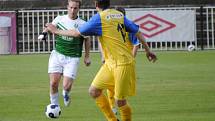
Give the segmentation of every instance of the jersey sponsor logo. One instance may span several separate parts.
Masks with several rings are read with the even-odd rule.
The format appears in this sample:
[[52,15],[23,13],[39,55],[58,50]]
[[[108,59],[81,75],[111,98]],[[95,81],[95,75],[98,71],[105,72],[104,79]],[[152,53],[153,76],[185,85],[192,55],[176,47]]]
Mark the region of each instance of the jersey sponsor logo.
[[73,39],[73,37],[65,36],[61,36],[62,39],[66,41],[72,41]]
[[74,25],[74,28],[78,28],[78,24],[76,22]]
[[123,17],[123,15],[121,14],[110,14],[106,16],[107,21],[108,20],[113,19],[119,19]]

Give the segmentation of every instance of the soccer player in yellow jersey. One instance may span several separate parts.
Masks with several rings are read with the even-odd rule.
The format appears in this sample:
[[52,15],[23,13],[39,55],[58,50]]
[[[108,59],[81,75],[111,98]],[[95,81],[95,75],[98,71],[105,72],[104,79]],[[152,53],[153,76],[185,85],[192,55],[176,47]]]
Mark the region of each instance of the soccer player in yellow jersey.
[[95,15],[87,22],[81,27],[76,30],[59,30],[51,24],[46,24],[49,31],[55,34],[60,35],[71,36],[75,37],[84,36],[90,36],[94,35],[99,36],[99,40],[101,44],[104,55],[105,60],[105,64],[103,64],[93,81],[89,89],[90,95],[94,98],[97,105],[101,110],[105,116],[108,121],[117,121],[116,117],[112,111],[107,98],[103,93],[104,89],[114,88],[114,92],[115,92],[114,96],[121,116],[121,121],[132,121],[132,113],[131,106],[127,103],[127,97],[135,95],[135,86],[136,82],[135,73],[134,62],[134,58],[127,46],[125,42],[126,41],[125,36],[126,31],[131,33],[135,33],[138,39],[144,46],[146,53],[146,55],[149,61],[155,62],[157,58],[155,54],[151,52],[140,31],[138,26],[129,20],[120,12],[114,9],[109,8],[110,4],[110,0],[94,0],[96,9],[99,12]]
[[[140,45],[140,42],[139,41],[135,35],[136,34],[126,32],[126,38],[125,36],[127,46],[130,50],[132,54],[134,57],[135,58]],[[117,115],[117,108],[115,104],[114,93],[114,88],[109,88],[107,91],[107,95],[111,108],[115,115]],[[125,10],[124,8],[120,7],[116,7],[115,9],[123,13],[123,15],[126,15]],[[101,44],[99,42],[99,48],[101,52],[102,63],[105,63],[102,52]]]
[[[127,45],[130,49],[132,53],[132,54],[134,57],[135,58],[140,45],[140,43],[136,36],[135,37],[135,33],[130,33],[126,32],[126,38],[127,42],[126,40]],[[126,16],[126,13],[124,8],[122,7],[116,7],[115,9],[123,13],[124,16]]]

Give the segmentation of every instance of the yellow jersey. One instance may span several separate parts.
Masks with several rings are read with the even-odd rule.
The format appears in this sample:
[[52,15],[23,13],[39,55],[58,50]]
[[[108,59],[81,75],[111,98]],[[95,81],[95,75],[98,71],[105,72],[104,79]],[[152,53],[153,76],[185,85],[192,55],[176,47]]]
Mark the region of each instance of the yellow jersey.
[[133,57],[131,52],[127,45],[126,41],[128,41],[128,39],[126,39],[126,31],[130,33],[134,33],[138,32],[139,28],[139,26],[138,26],[131,21],[130,21],[120,12],[114,9],[107,9],[102,11],[101,11],[94,15],[91,19],[78,29],[81,34],[86,36],[93,35],[99,36],[99,40],[101,44],[103,51],[105,62],[110,63],[116,65],[123,65],[132,63],[134,61],[134,57]]

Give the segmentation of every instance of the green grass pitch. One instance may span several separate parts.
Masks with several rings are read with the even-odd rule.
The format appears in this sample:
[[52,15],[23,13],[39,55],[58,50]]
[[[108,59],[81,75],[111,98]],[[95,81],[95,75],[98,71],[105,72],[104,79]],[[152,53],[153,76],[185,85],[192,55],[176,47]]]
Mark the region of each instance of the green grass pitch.
[[[139,52],[136,59],[137,83],[137,95],[129,98],[129,102],[133,109],[133,121],[215,121],[215,51],[204,51],[192,52],[178,51],[170,52],[157,52],[159,60],[154,64],[147,61],[144,52]],[[0,55],[0,121],[51,121],[44,115],[45,106],[49,104],[49,83],[47,71],[48,54],[40,54],[36,55]],[[62,96],[60,96],[60,101],[62,112],[62,116],[54,121],[106,121],[102,114],[96,106],[94,101],[88,94],[88,88],[96,73],[101,65],[101,62],[98,53],[91,53],[92,63],[90,67],[85,67],[82,58],[77,79],[74,84],[72,91],[72,102],[70,107],[64,107]],[[62,83],[59,90],[61,95],[62,89]]]

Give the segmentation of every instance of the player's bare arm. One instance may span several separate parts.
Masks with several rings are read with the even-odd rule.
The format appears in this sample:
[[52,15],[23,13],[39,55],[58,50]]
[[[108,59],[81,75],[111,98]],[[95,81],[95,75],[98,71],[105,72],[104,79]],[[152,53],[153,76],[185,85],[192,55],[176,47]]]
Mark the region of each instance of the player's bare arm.
[[80,32],[74,29],[72,30],[60,30],[56,28],[53,24],[49,23],[47,23],[46,26],[47,30],[52,33],[54,34],[68,36],[77,37],[81,36]]
[[86,37],[84,41],[85,47],[85,51],[84,62],[86,66],[89,66],[91,64],[90,55],[89,56],[91,44],[90,39],[88,36],[87,39]]
[[139,49],[139,45],[135,45],[132,50],[132,53],[134,57],[136,57],[138,49]]
[[149,61],[155,62],[157,60],[157,56],[152,52],[151,52],[149,47],[146,41],[145,40],[145,39],[142,35],[140,31],[138,31],[136,35],[138,39],[144,46],[145,52],[146,50],[146,55]]

